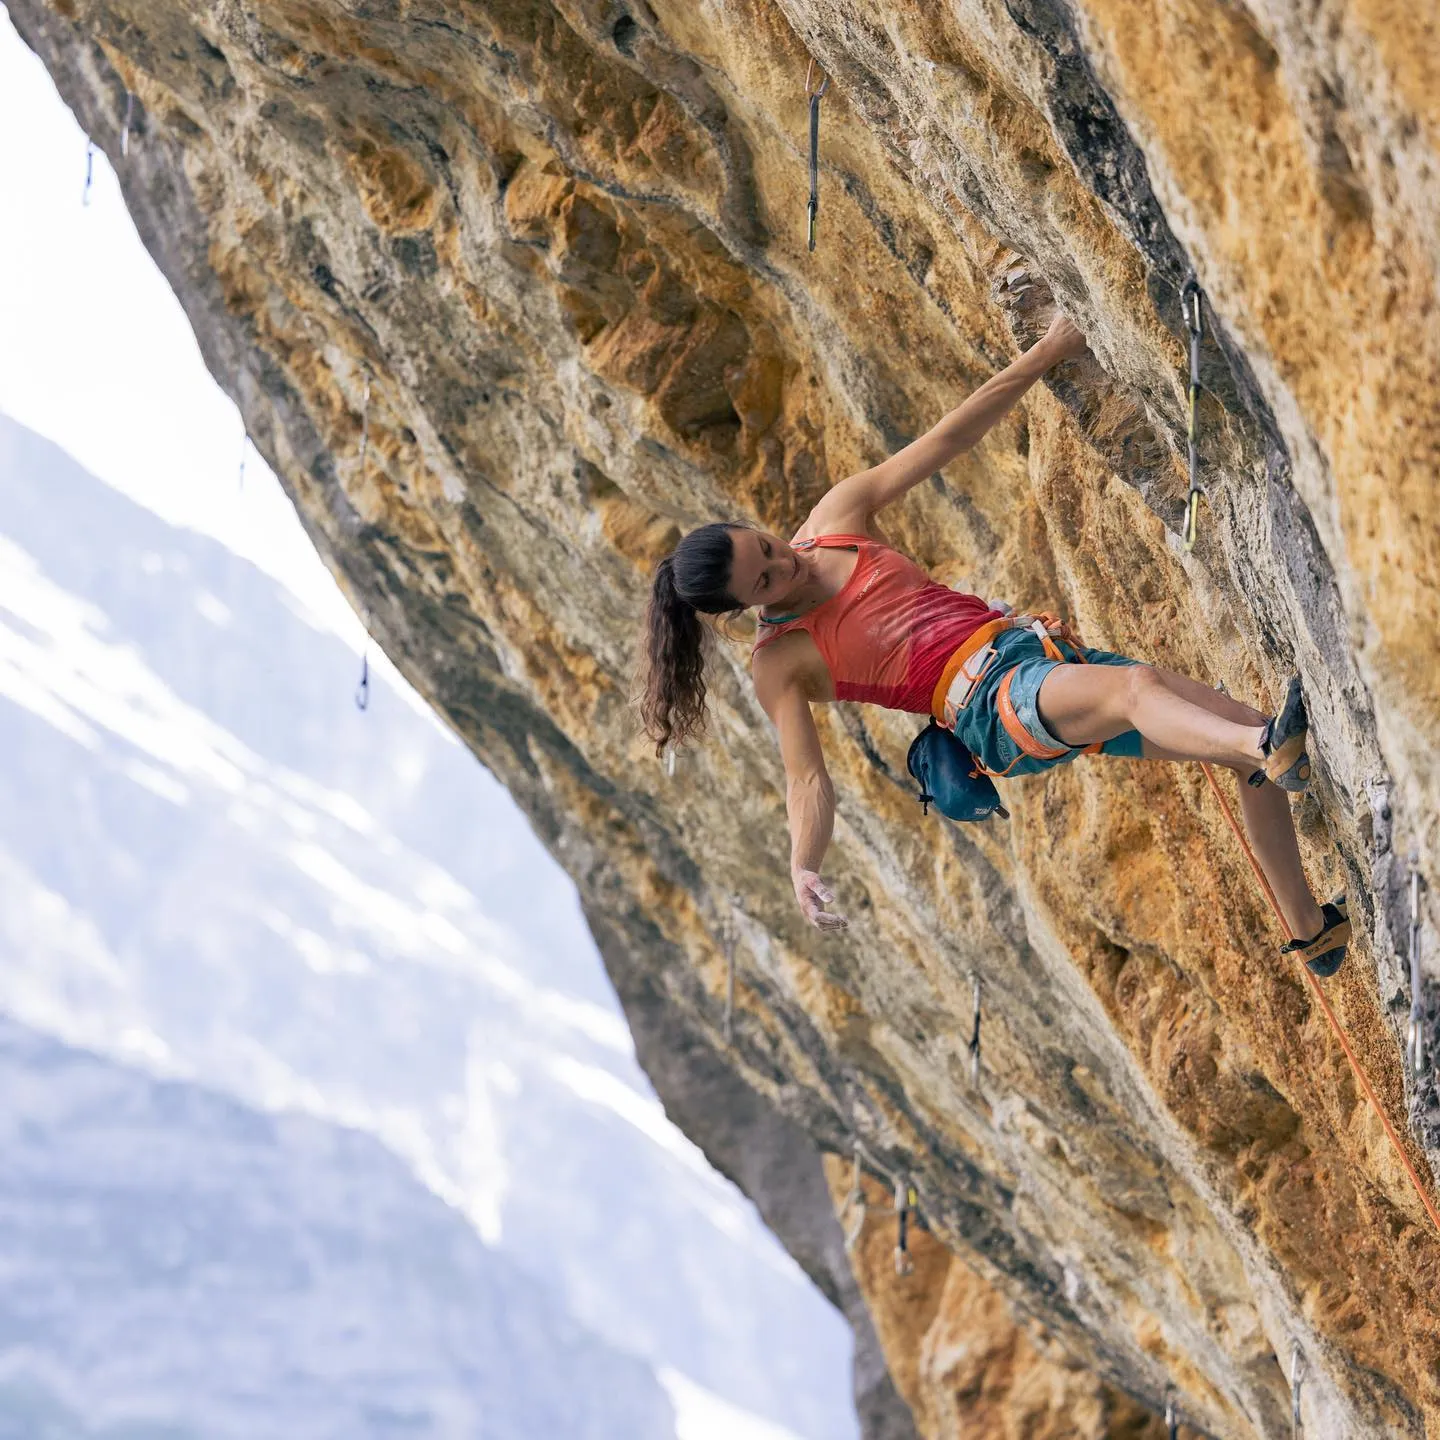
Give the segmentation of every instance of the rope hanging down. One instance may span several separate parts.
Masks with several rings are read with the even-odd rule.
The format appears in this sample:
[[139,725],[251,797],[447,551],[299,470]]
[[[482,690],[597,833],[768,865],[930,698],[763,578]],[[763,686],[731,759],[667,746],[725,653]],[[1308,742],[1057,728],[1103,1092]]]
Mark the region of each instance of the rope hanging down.
[[[1307,968],[1303,971],[1319,1004],[1348,1061],[1357,1080],[1378,1118],[1427,1215],[1440,1234],[1440,1211],[1424,1185],[1324,994],[1318,978]],[[1186,549],[1193,545],[1199,493],[1198,481],[1197,404],[1199,389],[1199,345],[1203,333],[1202,292],[1193,274],[1186,282],[1181,294],[1190,333],[1190,463],[1191,485],[1187,506]],[[1272,889],[1209,764],[1202,762],[1201,767],[1225,818],[1240,845],[1262,891],[1288,941],[1297,938],[1290,929]]]
[[[1363,1091],[1379,1118],[1386,1134],[1422,1205],[1436,1229],[1440,1234],[1440,1212],[1421,1180],[1329,1003],[1318,978],[1306,968],[1304,973]],[[1221,789],[1210,766],[1202,762],[1202,768],[1225,817],[1241,846],[1261,888],[1288,941],[1296,938],[1285,919],[1274,894],[1243,831]]]
[[1189,488],[1184,526],[1184,547],[1187,552],[1193,549],[1196,539],[1200,496],[1198,436],[1198,404],[1200,392],[1200,352],[1204,333],[1203,310],[1203,293],[1193,273],[1182,287],[1181,300],[1190,339],[1189,358],[1190,364],[1188,438]]
[[806,94],[809,100],[810,141],[809,150],[809,198],[807,208],[807,227],[808,249],[814,251],[816,243],[816,225],[819,205],[818,188],[818,146],[820,101],[828,89],[829,75],[825,74],[819,89],[811,89],[815,63],[812,57],[807,73],[806,84]]

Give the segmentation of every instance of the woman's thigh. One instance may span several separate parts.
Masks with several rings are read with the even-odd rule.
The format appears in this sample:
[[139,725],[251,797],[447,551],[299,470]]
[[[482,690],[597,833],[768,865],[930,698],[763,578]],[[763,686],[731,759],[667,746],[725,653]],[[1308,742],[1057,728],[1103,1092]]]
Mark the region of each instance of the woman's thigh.
[[1043,725],[1058,740],[1073,747],[1107,741],[1134,728],[1129,717],[1134,665],[1064,663],[1054,665],[1045,676],[1036,694],[1036,707]]
[[[1092,665],[1069,663],[1055,666],[1045,678],[1036,697],[1040,718],[1054,737],[1074,746],[1109,740],[1132,728],[1130,710],[1137,665]],[[1173,670],[1147,666],[1148,673],[1181,698],[1222,718],[1241,724],[1263,725],[1264,715],[1223,692]],[[1142,750],[1146,758],[1181,759],[1146,741]]]

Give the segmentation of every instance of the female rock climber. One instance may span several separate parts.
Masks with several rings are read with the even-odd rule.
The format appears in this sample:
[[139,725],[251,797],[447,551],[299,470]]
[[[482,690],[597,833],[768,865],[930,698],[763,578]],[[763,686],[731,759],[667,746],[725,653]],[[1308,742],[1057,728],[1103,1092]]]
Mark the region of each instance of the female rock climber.
[[1053,624],[1046,631],[1002,606],[945,588],[877,536],[876,514],[978,442],[1053,365],[1086,352],[1085,338],[1069,320],[1058,315],[1042,338],[918,439],[882,463],[838,482],[816,505],[790,541],[739,523],[714,522],[688,533],[657,568],[647,611],[641,718],[659,753],[704,729],[706,627],[698,616],[759,611],[752,670],[757,697],[777,728],[784,767],[794,893],[809,923],[826,932],[847,926],[818,870],[832,834],[834,799],[810,705],[845,699],[938,717],[992,776],[1031,773],[1068,762],[1083,751],[1167,761],[1207,761],[1236,771],[1247,832],[1295,939],[1285,946],[1321,977],[1334,974],[1344,957],[1350,931],[1343,895],[1321,906],[1312,896],[1303,872],[1286,796],[1308,786],[1307,719],[1297,679],[1278,715],[1267,716],[1186,676],[1106,652],[1079,647]]

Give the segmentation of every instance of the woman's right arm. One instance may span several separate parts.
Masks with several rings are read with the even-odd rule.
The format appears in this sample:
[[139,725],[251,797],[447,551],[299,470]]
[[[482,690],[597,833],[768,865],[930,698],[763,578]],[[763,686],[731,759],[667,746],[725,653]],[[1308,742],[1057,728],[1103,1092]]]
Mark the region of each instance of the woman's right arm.
[[791,876],[796,898],[810,923],[823,930],[843,929],[849,924],[844,916],[824,909],[835,898],[818,873],[833,831],[834,792],[809,704],[798,676],[787,674],[780,655],[771,657],[763,653],[756,657],[754,673],[758,698],[777,728],[786,777],[786,804],[791,840]]

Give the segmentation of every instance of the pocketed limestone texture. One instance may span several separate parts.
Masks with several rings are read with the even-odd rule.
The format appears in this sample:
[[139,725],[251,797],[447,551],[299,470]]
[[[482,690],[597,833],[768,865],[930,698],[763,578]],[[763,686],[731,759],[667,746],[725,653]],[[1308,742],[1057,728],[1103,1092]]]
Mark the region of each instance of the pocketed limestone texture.
[[[860,1411],[869,1435],[1159,1435],[1167,1386],[1196,1434],[1288,1436],[1292,1349],[1302,1347],[1307,1436],[1421,1436],[1440,1427],[1440,1241],[1262,902],[1200,775],[1192,769],[1093,759],[1005,788],[1013,819],[965,829],[920,815],[902,767],[911,718],[838,706],[818,717],[840,804],[829,874],[853,926],[843,938],[808,931],[790,896],[779,756],[748,684],[744,639],[716,644],[710,735],[667,772],[636,733],[629,702],[648,573],[687,526],[728,516],[789,533],[826,488],[923,432],[1034,337],[1050,292],[1087,332],[1094,356],[1063,365],[984,441],[886,515],[889,536],[946,582],[1071,616],[1088,642],[1186,672],[1266,707],[1298,668],[1310,699],[1317,784],[1295,809],[1316,891],[1348,890],[1357,938],[1328,995],[1426,1187],[1440,1148],[1434,1087],[1405,1069],[1409,857],[1438,882],[1440,325],[1440,43],[1428,8],[1277,0],[958,0],[926,5],[839,0],[9,0],[11,16],[118,171],[141,232],[187,307],[204,351],[377,640],[513,793],[573,877],[661,1097],[857,1324]],[[912,1277],[897,1277],[868,1228],[848,1259],[830,1208],[857,1140],[876,1186],[907,1176],[926,1220]],[[1193,269],[1208,293],[1200,544],[1181,549],[1187,369],[1179,289]],[[805,249],[808,61],[824,70],[818,248]],[[971,974],[983,983],[983,1071],[970,1083]],[[726,944],[739,965],[732,1044],[724,1042]],[[746,1135],[800,1138],[750,1163]],[[119,153],[127,88],[136,98],[129,155]]]

